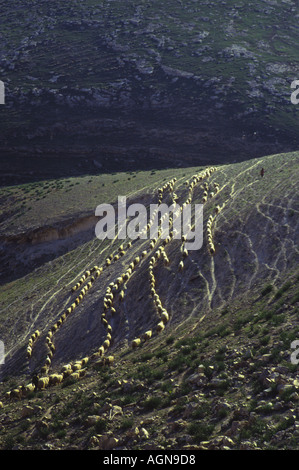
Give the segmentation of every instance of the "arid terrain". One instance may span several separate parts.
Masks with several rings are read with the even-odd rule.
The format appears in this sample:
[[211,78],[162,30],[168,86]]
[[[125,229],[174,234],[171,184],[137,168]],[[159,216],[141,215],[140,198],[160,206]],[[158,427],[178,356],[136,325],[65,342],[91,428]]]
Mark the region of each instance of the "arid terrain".
[[[21,449],[295,449],[298,442],[298,366],[291,362],[291,342],[298,338],[298,152],[265,156],[233,164],[123,173],[45,181],[2,188],[0,193],[2,212],[0,229],[2,255],[0,299],[0,336],[5,345],[5,364],[1,365],[0,448]],[[95,237],[95,207],[104,201],[116,205],[118,195],[126,195],[130,203],[149,204],[176,200],[177,204],[204,203],[204,241],[201,249],[185,251],[184,240],[172,238],[168,241],[145,239],[133,240],[100,240]],[[26,391],[18,386],[35,383],[36,375],[51,378],[51,383]],[[71,375],[61,373],[67,364],[72,364]],[[74,371],[79,360],[82,377]],[[39,334],[32,343],[30,339],[37,329]]]

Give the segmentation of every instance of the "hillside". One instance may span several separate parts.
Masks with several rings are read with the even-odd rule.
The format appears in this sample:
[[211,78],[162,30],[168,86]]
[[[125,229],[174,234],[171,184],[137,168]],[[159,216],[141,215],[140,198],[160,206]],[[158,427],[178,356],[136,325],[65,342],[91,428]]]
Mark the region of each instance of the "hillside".
[[[293,449],[298,447],[298,366],[291,363],[291,342],[298,338],[298,180],[299,152],[266,156],[232,164],[146,172],[142,171],[45,181],[2,188],[0,193],[2,210],[0,228],[2,256],[0,298],[0,337],[5,345],[5,364],[0,366],[0,449],[35,449]],[[95,207],[102,202],[116,203],[117,195],[126,195],[129,201],[148,205],[157,201],[162,187],[163,202],[169,203],[177,196],[177,203],[204,203],[204,244],[200,250],[184,252],[184,240],[156,240],[151,248],[151,239],[127,240],[101,241],[95,237]],[[8,392],[35,381],[35,373],[61,382],[24,393],[22,397],[6,396]],[[82,375],[60,375],[64,365],[76,363],[81,360]],[[212,220],[210,243],[208,235],[208,220]],[[144,341],[144,334],[149,331],[152,337]],[[40,333],[36,339],[31,337],[37,329]],[[33,351],[26,357],[30,342]],[[265,170],[264,178],[259,174],[262,166]]]
[[2,3],[0,78],[5,84],[6,106],[0,106],[0,146],[2,161],[1,185],[20,183],[71,176],[143,169],[178,167],[228,163],[269,154],[298,150],[298,106],[291,105],[291,82],[299,76],[297,45],[298,27],[297,1],[245,0],[205,1],[181,0],[122,1],[92,0],[65,2],[61,0],[12,0]]

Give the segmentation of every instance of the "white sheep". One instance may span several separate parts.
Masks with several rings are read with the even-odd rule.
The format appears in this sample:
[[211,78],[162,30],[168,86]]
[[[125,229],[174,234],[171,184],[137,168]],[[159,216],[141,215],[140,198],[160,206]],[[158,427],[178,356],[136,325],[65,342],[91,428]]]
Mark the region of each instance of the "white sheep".
[[166,310],[164,310],[161,314],[161,320],[162,320],[164,324],[168,322],[169,320],[169,316]]
[[36,387],[37,389],[42,390],[46,388],[49,384],[49,377],[45,376],[47,377],[42,377],[38,378],[37,387]]
[[137,348],[139,345],[140,347],[141,342],[141,339],[140,338],[136,338],[132,341],[131,345],[133,350],[134,349]]
[[158,333],[162,332],[165,328],[165,326],[163,322],[161,322],[163,321],[159,322],[156,328],[157,333]]
[[149,330],[145,332],[142,337],[144,341],[145,341],[149,340],[152,336],[152,330]]

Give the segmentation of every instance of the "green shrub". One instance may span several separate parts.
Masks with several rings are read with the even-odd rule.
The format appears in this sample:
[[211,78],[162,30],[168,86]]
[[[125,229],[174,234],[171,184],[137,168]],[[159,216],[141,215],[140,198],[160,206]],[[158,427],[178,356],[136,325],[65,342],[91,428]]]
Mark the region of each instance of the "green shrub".
[[289,289],[291,286],[292,285],[291,281],[287,281],[275,294],[274,297],[275,299],[279,299],[285,291]]
[[105,431],[106,431],[107,427],[107,423],[105,419],[99,419],[96,423],[94,427],[96,433],[101,433]]
[[125,417],[122,421],[120,425],[120,429],[125,430],[127,430],[133,427],[134,421],[133,419]]
[[161,406],[162,400],[162,398],[157,396],[153,397],[151,397],[146,400],[143,402],[143,406],[147,411],[151,411],[154,409],[156,409]]
[[274,287],[273,284],[269,284],[263,288],[261,292],[261,295],[264,296],[270,293],[270,291],[271,293]]
[[203,422],[201,421],[197,421],[192,423],[188,426],[188,434],[189,434],[194,437],[194,442],[199,443],[202,441],[208,440],[212,433],[214,428],[214,426]]

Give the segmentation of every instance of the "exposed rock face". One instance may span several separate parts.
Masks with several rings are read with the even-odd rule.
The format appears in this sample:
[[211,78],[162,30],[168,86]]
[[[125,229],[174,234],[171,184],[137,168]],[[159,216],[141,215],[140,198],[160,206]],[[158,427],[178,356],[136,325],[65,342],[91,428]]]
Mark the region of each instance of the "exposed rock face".
[[[54,0],[55,15],[46,2],[40,2],[39,11],[23,9],[22,23],[15,15],[10,15],[13,3],[6,5],[4,11],[10,19],[13,32],[17,30],[17,40],[7,37],[1,44],[0,79],[4,81],[6,94],[4,118],[1,122],[1,151],[4,161],[2,183],[37,179],[41,176],[63,175],[114,169],[116,164],[105,162],[104,155],[111,161],[116,153],[124,170],[133,167],[128,160],[133,153],[135,167],[164,167],[170,165],[208,163],[211,158],[221,161],[230,161],[295,149],[298,145],[295,107],[290,105],[290,83],[299,72],[293,52],[297,38],[289,23],[296,11],[295,1],[270,3],[249,2],[243,5],[229,5],[225,2],[196,3],[191,0],[183,3],[174,2],[171,15],[166,5],[148,2],[123,9],[111,2],[91,10],[83,5],[69,4],[62,8],[59,0]],[[284,52],[285,60],[281,62],[278,42],[282,36],[290,49]],[[254,28],[249,27],[246,17],[254,12]],[[24,157],[30,158],[30,173],[21,162]],[[13,175],[9,170],[12,160],[16,170]],[[57,158],[55,170],[51,164],[52,158]]]

